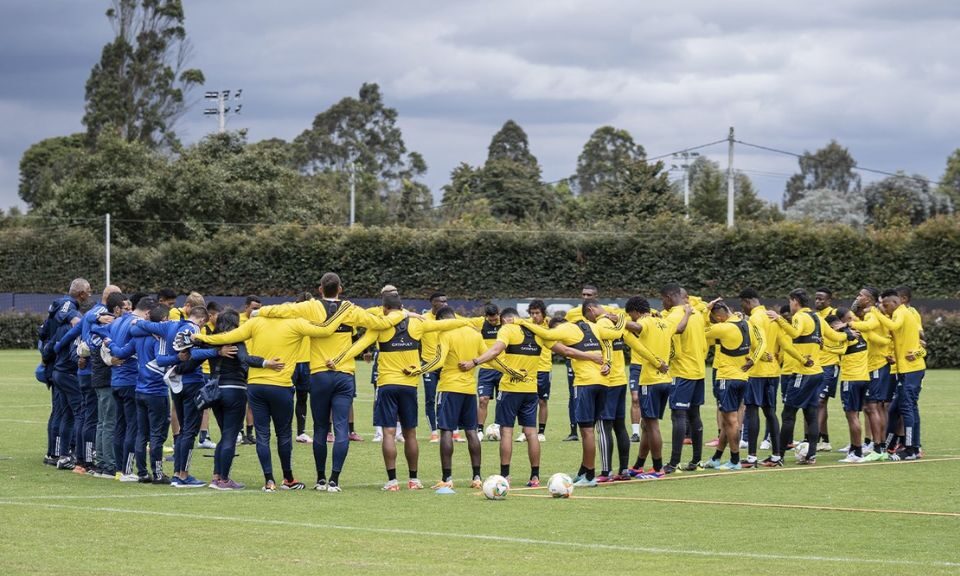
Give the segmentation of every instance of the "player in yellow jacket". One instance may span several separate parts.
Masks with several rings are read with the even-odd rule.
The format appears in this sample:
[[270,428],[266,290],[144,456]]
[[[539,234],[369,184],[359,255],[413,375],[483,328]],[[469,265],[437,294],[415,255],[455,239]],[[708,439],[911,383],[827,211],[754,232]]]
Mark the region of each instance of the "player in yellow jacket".
[[[549,411],[548,404],[551,391],[552,377],[552,367],[553,363],[552,352],[548,347],[544,346],[542,350],[537,375],[538,411],[538,440],[542,442],[546,441],[545,430],[548,421]],[[541,300],[537,299],[530,302],[528,309],[531,321],[543,327],[548,327],[547,310],[545,303]],[[525,437],[521,432],[516,441],[524,441]]]
[[873,287],[867,286],[860,290],[854,302],[857,318],[846,325],[861,333],[867,341],[868,367],[870,378],[865,398],[864,410],[868,426],[867,435],[873,442],[865,439],[863,451],[866,455],[872,452],[885,453],[885,435],[887,420],[887,397],[892,397],[892,393],[888,393],[888,384],[890,380],[890,366],[888,359],[892,342],[889,332],[880,323],[876,316],[882,312],[876,307],[880,299],[880,291]]
[[848,334],[848,341],[840,358],[840,372],[842,376],[840,387],[841,399],[848,426],[850,441],[847,456],[840,462],[851,463],[862,462],[862,433],[860,421],[860,414],[864,405],[870,381],[869,362],[869,343],[862,333],[856,334],[845,326],[857,319],[852,311],[846,308],[838,308],[835,315],[827,316],[826,320],[836,330],[842,331]]
[[[836,397],[838,384],[840,376],[840,364],[841,356],[834,347],[826,345],[821,350],[819,362],[823,370],[823,379],[820,403],[818,409],[819,435],[817,447],[818,451],[828,452],[832,450],[829,438],[828,419],[828,404],[830,399]],[[823,329],[830,328],[830,323],[826,321],[827,317],[836,315],[836,309],[832,304],[833,293],[829,288],[819,287],[814,294],[814,306],[817,315],[821,320]],[[838,342],[841,355],[846,347],[846,342]]]
[[[748,430],[748,455],[746,460],[741,462],[744,468],[758,467],[757,452],[760,427],[759,411],[763,412],[767,434],[770,439],[771,449],[776,454],[779,450],[780,425],[776,413],[778,389],[780,380],[780,364],[777,358],[779,351],[780,330],[776,322],[771,321],[766,314],[766,307],[759,303],[759,295],[754,288],[745,288],[739,295],[743,312],[748,316],[751,329],[760,332],[766,345],[766,349],[749,371],[744,398],[746,420],[744,425]],[[757,343],[752,341],[750,346],[755,347]]]

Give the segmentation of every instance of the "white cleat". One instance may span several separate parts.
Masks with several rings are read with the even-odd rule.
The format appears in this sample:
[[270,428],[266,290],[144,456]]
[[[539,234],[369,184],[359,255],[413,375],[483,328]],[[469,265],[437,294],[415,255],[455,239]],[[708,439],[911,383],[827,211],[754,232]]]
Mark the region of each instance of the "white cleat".
[[216,447],[216,443],[212,442],[213,441],[208,438],[198,444],[199,448],[204,449],[215,449]]
[[862,453],[865,455],[874,452],[875,447],[873,442],[869,443],[866,443],[862,445]]
[[759,447],[762,450],[769,450],[773,447],[770,441],[766,439],[764,439],[761,443]]
[[296,442],[301,443],[312,443],[312,438],[307,434],[305,433],[301,433],[303,434],[299,434],[296,438]]
[[538,441],[540,442],[544,442],[546,441],[546,437],[545,434],[541,433],[538,433]]
[[743,450],[749,449],[749,445],[747,441],[741,440],[739,446],[740,449]]
[[837,452],[842,453],[848,453],[850,449],[850,445],[849,444],[837,450]]
[[859,457],[852,453],[848,453],[848,455],[843,459],[839,460],[839,462],[844,463],[859,463],[863,461],[863,457]]
[[383,438],[383,433],[378,431],[374,436],[371,442],[378,443],[382,442]]
[[519,443],[527,442],[526,441],[525,435],[521,432],[515,441]]
[[819,442],[817,445],[817,451],[826,452],[832,451],[832,447],[830,443],[826,442]]

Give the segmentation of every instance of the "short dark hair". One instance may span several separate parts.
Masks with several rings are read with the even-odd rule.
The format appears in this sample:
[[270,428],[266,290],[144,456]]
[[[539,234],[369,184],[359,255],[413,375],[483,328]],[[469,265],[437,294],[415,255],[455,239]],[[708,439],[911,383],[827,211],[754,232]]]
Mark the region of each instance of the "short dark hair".
[[209,318],[208,308],[201,306],[194,306],[190,308],[189,318],[195,318],[201,320],[204,322]]
[[223,306],[218,303],[219,302],[213,301],[208,302],[206,307],[209,313],[219,313],[223,311]]
[[320,280],[320,286],[323,296],[327,298],[332,298],[337,296],[341,285],[341,279],[335,272],[328,272],[323,274]]
[[297,303],[300,303],[308,301],[313,300],[313,296],[311,292],[305,291],[306,292],[299,293],[297,297]]
[[821,293],[827,294],[830,297],[834,296],[831,289],[824,287],[816,288],[816,292]]
[[453,319],[456,315],[454,311],[451,307],[447,306],[443,306],[437,311],[436,315],[436,319],[440,320],[445,319]]
[[739,298],[744,300],[749,299],[759,299],[758,291],[751,287],[747,287],[742,290],[739,294]]
[[447,295],[442,292],[437,291],[430,294],[429,299],[429,300],[432,303],[435,299],[439,298],[444,297]]
[[899,295],[905,296],[909,299],[912,299],[912,288],[906,285],[900,285],[895,288]]
[[151,296],[143,295],[138,300],[135,309],[139,311],[149,311],[156,307],[158,303],[157,299]]
[[899,292],[895,289],[886,289],[888,290],[884,290],[881,294],[881,300],[882,298],[893,297],[899,297]]
[[139,302],[144,298],[149,296],[148,294],[141,292],[137,292],[130,295],[129,299],[133,308],[137,309]]
[[499,315],[500,311],[498,305],[491,303],[487,303],[484,308],[484,316],[490,316]]
[[178,295],[177,292],[170,288],[161,288],[157,293],[157,300],[165,300],[176,299]]
[[679,297],[681,292],[681,286],[677,283],[672,282],[663,285],[660,291],[661,295],[669,296],[673,297],[674,296]]
[[785,304],[780,306],[779,311],[780,315],[784,315],[792,313],[791,312],[789,304]]
[[639,296],[634,296],[629,298],[625,306],[626,312],[648,313],[651,309],[647,299]]
[[581,312],[585,315],[588,308],[597,307],[602,307],[598,300],[590,298],[583,301],[581,307]]
[[165,320],[169,317],[170,307],[164,304],[158,304],[149,310],[149,317],[150,321],[155,322],[160,322]]
[[731,313],[730,308],[725,302],[722,301],[715,303],[710,312],[723,311],[729,314]]
[[539,299],[535,299],[530,302],[528,306],[528,310],[540,310],[545,316],[547,311],[546,306],[543,300]]
[[245,306],[249,306],[250,304],[254,302],[258,303],[262,303],[261,299],[259,296],[253,295],[248,295],[245,299]]
[[500,315],[501,321],[505,318],[515,317],[519,317],[519,313],[516,308],[508,307],[501,310]]
[[875,302],[880,299],[880,292],[877,288],[870,286],[864,286],[863,290],[867,291]]
[[239,327],[239,313],[232,308],[227,308],[219,314],[215,327],[215,332],[220,333],[229,331]]
[[400,310],[402,307],[402,301],[398,294],[392,293],[388,293],[383,296],[382,300],[382,304],[384,308],[391,310]]
[[586,284],[582,286],[582,290],[591,290],[595,292],[599,293],[599,290],[596,285]]
[[835,312],[837,319],[841,319],[845,316],[850,312],[850,309],[845,307],[838,307]]
[[831,314],[827,315],[824,319],[828,324],[830,324],[834,322],[840,321],[839,309],[838,309],[836,314]]
[[549,319],[548,324],[548,328],[552,329],[561,324],[566,323],[566,318],[556,316]]
[[126,296],[119,292],[115,292],[110,294],[107,298],[105,304],[108,313],[112,315],[116,308],[123,308],[123,303],[126,299]]
[[802,307],[809,307],[810,299],[806,291],[802,289],[798,288],[793,290],[789,293],[788,298],[795,301]]

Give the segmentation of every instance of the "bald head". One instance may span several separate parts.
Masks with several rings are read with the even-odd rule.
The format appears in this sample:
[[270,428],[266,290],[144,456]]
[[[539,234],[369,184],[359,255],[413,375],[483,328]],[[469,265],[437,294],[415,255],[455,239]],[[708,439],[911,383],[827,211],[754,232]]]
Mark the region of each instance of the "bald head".
[[110,295],[116,293],[121,293],[120,288],[114,285],[108,285],[104,290],[102,294],[102,298],[101,302],[106,305],[107,300]]

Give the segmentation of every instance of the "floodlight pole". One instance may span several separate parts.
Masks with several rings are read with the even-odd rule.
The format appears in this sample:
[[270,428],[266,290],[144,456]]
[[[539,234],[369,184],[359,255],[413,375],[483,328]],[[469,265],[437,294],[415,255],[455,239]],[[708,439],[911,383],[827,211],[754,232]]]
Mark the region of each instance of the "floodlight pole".
[[727,227],[730,228],[734,227],[734,136],[734,127],[730,127],[728,138],[728,158],[727,181]]

